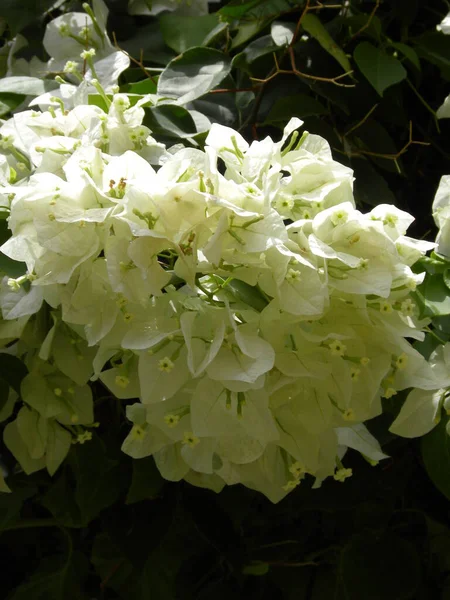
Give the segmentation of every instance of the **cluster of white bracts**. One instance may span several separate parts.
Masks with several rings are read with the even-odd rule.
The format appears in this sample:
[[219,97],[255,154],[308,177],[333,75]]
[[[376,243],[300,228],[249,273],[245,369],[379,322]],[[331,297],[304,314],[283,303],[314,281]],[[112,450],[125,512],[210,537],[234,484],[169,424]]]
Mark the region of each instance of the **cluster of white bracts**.
[[[135,458],[153,455],[163,477],[219,490],[226,484],[240,483],[262,492],[276,503],[310,473],[318,484],[330,474],[340,481],[352,473],[341,464],[347,448],[354,448],[372,462],[385,456],[363,423],[381,413],[381,397],[391,397],[406,387],[436,388],[433,370],[405,338],[424,339],[410,293],[423,278],[410,268],[432,245],[405,236],[412,217],[392,206],[380,205],[366,215],[355,209],[352,191],[352,171],[333,160],[328,143],[317,135],[299,134],[300,120],[291,119],[280,142],[267,138],[249,145],[237,132],[217,124],[211,128],[204,151],[190,148],[168,151],[156,144],[142,123],[143,111],[139,104],[131,108],[125,96],[116,94],[107,113],[94,106],[79,106],[68,112],[56,107],[45,113],[22,113],[3,126],[3,205],[10,209],[9,226],[13,235],[1,248],[8,257],[26,263],[27,273],[19,279],[4,279],[0,298],[3,315],[0,334],[6,340],[39,311],[51,311],[52,319],[41,344],[27,349],[30,372],[22,390],[23,401],[41,418],[79,437],[86,435],[73,427],[93,422],[85,391],[87,379],[100,379],[119,399],[138,399],[126,412],[133,425],[122,449]],[[161,166],[157,172],[149,163],[156,153]],[[45,465],[45,442],[38,458]],[[52,381],[64,376],[66,384]]]

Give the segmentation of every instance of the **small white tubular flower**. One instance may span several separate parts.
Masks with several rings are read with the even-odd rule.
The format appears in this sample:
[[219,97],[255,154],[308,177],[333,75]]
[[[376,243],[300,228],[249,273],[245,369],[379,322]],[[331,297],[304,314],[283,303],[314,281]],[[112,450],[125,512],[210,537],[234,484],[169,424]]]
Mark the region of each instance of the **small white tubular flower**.
[[328,344],[329,347],[332,355],[341,357],[345,355],[347,349],[345,345],[339,340],[334,340]]
[[343,482],[348,478],[351,477],[353,473],[351,468],[339,468],[335,473],[333,477],[336,481]]
[[185,432],[183,436],[182,443],[182,444],[186,445],[191,448],[193,448],[199,444],[200,443],[200,439],[191,432]]
[[65,64],[63,68],[63,72],[66,73],[70,74],[75,73],[78,69],[79,66],[77,62],[70,60],[65,63]]
[[174,366],[174,363],[167,357],[165,357],[158,361],[158,369],[163,372],[169,373],[173,370]]
[[84,50],[80,53],[80,57],[84,60],[88,60],[93,58],[96,54],[96,50],[93,48],[89,48],[91,49]]

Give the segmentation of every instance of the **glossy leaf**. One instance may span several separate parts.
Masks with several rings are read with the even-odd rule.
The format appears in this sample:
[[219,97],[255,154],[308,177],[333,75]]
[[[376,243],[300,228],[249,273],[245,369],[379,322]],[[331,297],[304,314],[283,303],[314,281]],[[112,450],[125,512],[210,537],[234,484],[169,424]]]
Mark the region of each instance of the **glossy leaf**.
[[159,20],[161,30],[165,43],[177,53],[182,53],[190,48],[195,47],[202,46],[205,39],[208,35],[217,25],[217,16],[213,14],[197,16],[181,15],[174,13],[166,13]]
[[327,52],[341,65],[345,72],[351,71],[351,64],[346,54],[333,39],[319,18],[314,13],[309,12],[304,15],[302,22],[302,28],[315,39],[316,39],[323,48]]
[[400,61],[368,42],[362,42],[356,48],[354,52],[354,59],[359,69],[368,80],[381,97],[385,91],[388,88],[400,82],[407,77],[407,73]]
[[218,85],[229,74],[231,67],[230,59],[222,52],[208,48],[197,47],[188,50],[171,61],[161,74],[158,83],[158,93],[163,96],[176,99],[179,104],[184,104],[204,95]]
[[449,417],[441,418],[440,423],[429,433],[421,440],[421,450],[424,463],[428,475],[438,489],[443,494],[450,500],[450,436],[447,430],[449,421]]

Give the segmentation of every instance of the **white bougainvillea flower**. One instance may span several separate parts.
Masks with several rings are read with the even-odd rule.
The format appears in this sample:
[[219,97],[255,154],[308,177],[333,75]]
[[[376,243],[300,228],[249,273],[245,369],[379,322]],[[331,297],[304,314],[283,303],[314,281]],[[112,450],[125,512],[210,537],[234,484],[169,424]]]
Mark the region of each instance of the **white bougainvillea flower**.
[[[343,482],[352,472],[342,462],[349,447],[374,462],[386,457],[363,423],[383,412],[381,398],[395,398],[400,390],[413,386],[419,389],[408,399],[393,427],[402,435],[420,435],[437,419],[448,385],[437,360],[429,363],[406,340],[423,340],[427,320],[419,320],[412,292],[425,276],[410,267],[434,245],[405,236],[413,217],[393,207],[382,204],[366,215],[355,208],[352,171],[333,160],[328,143],[318,136],[299,133],[300,119],[291,119],[278,142],[270,138],[250,144],[233,129],[214,124],[207,137],[205,150],[175,147],[168,152],[143,124],[145,97],[133,105],[125,94],[112,94],[103,110],[83,100],[88,84],[87,80],[65,99],[46,99],[48,110],[20,113],[0,128],[0,194],[12,236],[0,249],[8,257],[25,264],[23,276],[3,279],[0,289],[0,337],[3,344],[20,335],[26,322],[41,321],[42,305],[52,318],[42,338],[30,345],[26,336],[19,343],[32,370],[22,393],[27,406],[5,430],[5,442],[27,472],[46,467],[54,473],[71,443],[88,443],[93,419],[86,381],[99,380],[118,399],[138,401],[126,409],[132,426],[122,449],[135,458],[153,455],[162,476],[174,482],[182,479],[217,491],[236,482],[260,491],[276,502],[309,478],[317,488],[327,476]],[[113,55],[102,55],[103,13],[86,33],[93,44],[82,53],[87,63],[96,65]],[[53,31],[77,44],[79,21],[70,16]],[[445,239],[447,193],[441,190],[434,204],[435,217]],[[81,429],[72,435],[63,427],[76,422]],[[23,175],[15,175],[17,163],[27,164]]]
[[450,12],[441,22],[441,23],[436,26],[437,31],[441,32],[446,35],[450,35]]

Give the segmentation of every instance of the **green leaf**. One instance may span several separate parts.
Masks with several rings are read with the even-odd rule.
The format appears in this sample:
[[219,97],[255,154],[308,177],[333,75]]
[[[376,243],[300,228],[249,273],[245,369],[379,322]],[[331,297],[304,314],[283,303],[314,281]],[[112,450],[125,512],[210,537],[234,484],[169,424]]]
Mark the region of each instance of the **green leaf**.
[[354,537],[342,552],[340,564],[340,577],[344,588],[346,592],[345,596],[346,600],[380,600],[404,600],[415,597],[414,594],[421,582],[421,565],[415,547],[396,535],[389,533],[381,535],[368,531]]
[[417,54],[422,58],[435,65],[441,70],[441,74],[448,79],[450,78],[450,37],[442,34],[442,33],[427,31],[418,41],[416,46]]
[[237,34],[235,36],[232,41],[231,48],[234,49],[240,46],[246,42],[253,37],[268,25],[271,19],[266,19],[262,21],[245,22],[240,24],[237,30]]
[[443,417],[440,422],[435,428],[422,438],[421,443],[421,449],[423,461],[428,475],[438,489],[443,494],[450,500],[450,437],[447,431],[449,421],[449,417]]
[[231,21],[242,18],[247,13],[253,8],[261,4],[261,0],[249,0],[248,2],[236,1],[229,2],[228,4],[219,10],[219,14],[223,19]]
[[384,91],[391,86],[398,83],[407,77],[407,72],[400,61],[368,42],[362,42],[356,48],[354,52],[354,59],[358,67],[380,96],[383,96]]
[[158,93],[162,96],[177,99],[180,104],[189,102],[204,95],[219,84],[229,73],[231,69],[231,62],[228,56],[221,52],[210,48],[197,47],[188,50],[171,61],[161,74],[158,83]]
[[251,0],[247,1],[237,0],[233,0],[218,11],[221,18],[230,22],[245,17],[245,21],[261,21],[265,19],[273,19],[277,17],[282,13],[289,12],[294,8],[303,5],[305,0]]
[[376,15],[362,14],[349,17],[347,17],[344,22],[348,27],[351,36],[355,35],[357,31],[364,30],[364,35],[370,37],[377,41],[380,40],[382,29],[382,24],[380,20]]
[[55,81],[49,80],[45,80],[34,77],[22,76],[13,76],[0,79],[0,93],[18,94],[23,95],[37,96],[47,92],[58,88],[59,86]]
[[81,522],[86,525],[90,522],[105,508],[113,504],[121,492],[122,482],[122,473],[118,461],[110,459],[107,455],[105,445],[98,436],[94,435],[91,441],[81,444],[76,444],[69,456],[69,460],[75,479],[75,500],[80,510]]
[[142,500],[154,498],[160,494],[164,484],[164,480],[160,474],[155,464],[153,457],[145,457],[147,458],[133,460],[133,464],[132,481],[126,499],[126,504],[133,504]]
[[1,10],[2,12],[1,16],[6,20],[13,36],[30,24],[35,20],[39,18],[43,18],[45,12],[54,4],[54,0],[22,0],[18,3],[17,0],[2,0]]
[[193,47],[202,46],[209,33],[216,27],[218,23],[217,14],[199,15],[194,16],[186,15],[181,15],[174,13],[164,13],[159,20],[161,30],[165,43],[177,53],[181,53]]
[[147,108],[144,124],[150,128],[153,134],[178,138],[186,138],[195,136],[197,132],[195,124],[193,119],[188,111],[182,107],[174,105],[169,104]]
[[[136,583],[137,576],[130,561],[125,555],[116,542],[107,533],[101,532],[95,538],[92,547],[91,562],[97,573],[107,588],[112,589],[118,593],[121,598],[126,598],[125,593],[130,594],[130,590]],[[116,567],[120,564],[120,568]]]
[[[10,258],[1,252],[0,253],[0,272],[2,272],[10,277],[15,278],[20,276],[26,273],[26,263],[16,261]],[[1,220],[0,218],[0,244],[2,244],[10,238],[11,234],[8,224],[3,215]]]
[[174,57],[173,51],[168,48],[164,42],[158,18],[151,21],[143,26],[139,27],[135,19],[130,34],[130,38],[120,42],[120,47],[134,57],[142,57],[144,61],[149,61],[153,64],[164,66]]
[[250,564],[243,567],[242,572],[245,575],[261,576],[266,575],[269,571],[269,566],[267,563],[254,561],[254,562]]
[[351,71],[352,69],[350,62],[345,53],[336,43],[330,35],[318,17],[311,13],[306,13],[303,18],[301,24],[304,30],[317,40],[324,50],[330,54],[341,65],[345,72]]
[[123,90],[128,94],[136,94],[140,95],[153,94],[157,94],[157,83],[158,77],[153,77],[153,79],[148,78],[138,82],[125,85]]
[[0,493],[9,493],[12,491],[11,490],[5,481],[5,477],[2,471],[0,469]]
[[35,495],[38,490],[34,487],[13,487],[12,491],[9,495],[0,494],[0,531],[12,526],[19,518],[25,501]]
[[0,355],[0,377],[5,381],[19,394],[22,381],[27,374],[28,370],[24,363],[18,358],[10,354],[2,353]]
[[75,501],[74,495],[73,482],[71,475],[66,463],[61,471],[55,478],[52,484],[43,497],[41,501],[42,506],[46,508],[60,524],[66,527],[82,527],[84,524],[81,519],[80,511]]
[[428,275],[423,283],[416,292],[421,302],[424,306],[423,316],[442,316],[450,314],[450,297],[448,289],[441,275]]
[[18,398],[17,394],[8,386],[4,379],[0,378],[0,422],[2,422],[9,418],[13,412],[15,404]]
[[233,68],[238,68],[243,70],[250,74],[251,74],[251,65],[255,60],[272,53],[279,49],[270,35],[266,35],[259,38],[247,45],[244,50],[234,57],[232,63]]
[[233,279],[228,285],[237,300],[244,302],[256,310],[261,312],[266,307],[268,303],[261,292],[256,286],[252,286],[238,279]]
[[29,580],[18,587],[10,598],[10,600],[61,600],[83,600],[88,597],[83,593],[83,583],[89,571],[89,565],[84,555],[78,552],[73,553],[72,548],[72,542],[70,542],[69,551],[66,557],[57,556],[47,557],[41,561],[38,568],[32,575]]
[[326,114],[327,110],[322,103],[313,97],[306,94],[296,94],[296,95],[281,97],[276,100],[265,120],[265,124],[276,123],[281,123],[285,124],[291,117],[296,116],[303,118],[314,115]]
[[397,50],[402,53],[405,57],[416,69],[420,71],[421,67],[420,60],[415,50],[410,46],[406,44],[398,42],[391,42],[391,45]]
[[3,117],[20,105],[22,103],[26,96],[22,94],[8,93],[5,92],[0,94],[0,117]]
[[379,174],[377,170],[372,165],[368,160],[360,159],[353,159],[352,163],[355,173],[354,194],[357,205],[364,204],[371,206],[377,206],[380,202],[381,197],[384,203],[395,204],[396,199],[383,176]]
[[445,284],[450,291],[450,268],[446,268],[443,274],[443,279]]

